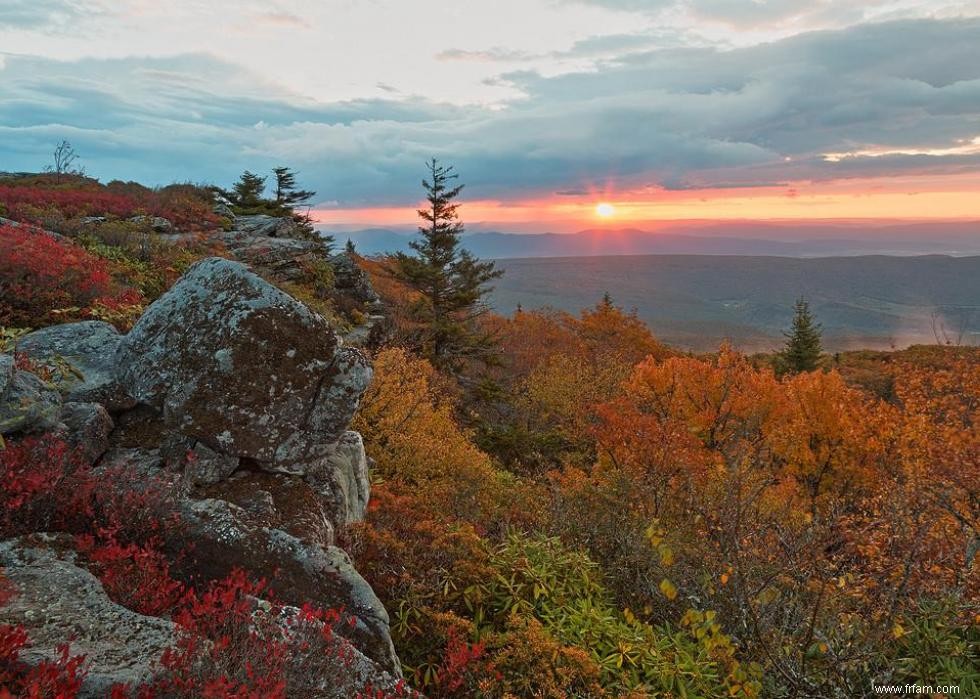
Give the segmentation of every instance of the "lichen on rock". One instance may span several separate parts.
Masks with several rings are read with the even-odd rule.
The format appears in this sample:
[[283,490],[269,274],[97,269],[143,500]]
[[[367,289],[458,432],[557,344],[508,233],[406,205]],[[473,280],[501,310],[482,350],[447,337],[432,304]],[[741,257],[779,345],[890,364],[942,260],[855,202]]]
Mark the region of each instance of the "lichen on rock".
[[168,292],[150,306],[121,344],[117,357],[121,382],[135,399],[159,407],[178,430],[221,452],[286,468],[292,463],[317,457],[344,433],[372,374],[366,358],[356,350],[344,348],[328,322],[296,300],[255,275],[242,264],[211,257],[194,265]]

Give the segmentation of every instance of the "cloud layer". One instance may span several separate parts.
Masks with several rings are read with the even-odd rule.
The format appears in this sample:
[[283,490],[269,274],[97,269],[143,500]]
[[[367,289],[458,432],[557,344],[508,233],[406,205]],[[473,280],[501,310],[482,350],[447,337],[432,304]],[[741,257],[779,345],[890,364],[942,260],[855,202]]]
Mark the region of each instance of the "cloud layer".
[[[377,96],[333,101],[204,51],[157,57],[79,58],[65,61],[37,55],[6,54],[0,66],[0,170],[39,169],[62,137],[71,140],[93,174],[161,182],[190,179],[228,182],[244,168],[262,169],[286,162],[302,171],[304,183],[342,206],[401,205],[416,198],[422,162],[433,155],[453,161],[478,197],[504,199],[586,191],[591,187],[691,189],[908,175],[947,175],[980,170],[980,149],[971,147],[980,130],[980,18],[960,17],[943,19],[914,18],[794,34],[781,39],[732,48],[699,38],[695,27],[624,32],[618,30],[535,51],[519,46],[441,47],[429,56],[434,64],[481,65],[477,77],[503,97],[474,102],[416,97],[395,81],[371,87]],[[0,20],[33,31],[69,16],[73,3],[37,0],[0,9]],[[814,3],[780,0],[756,3],[759,16],[730,18],[749,23],[781,21],[810,12]],[[611,14],[676,10],[676,3],[593,0]],[[683,9],[726,21],[734,6],[730,0],[691,0]],[[266,13],[280,31],[298,31],[299,14],[282,9]],[[845,3],[816,3],[844,23]]]

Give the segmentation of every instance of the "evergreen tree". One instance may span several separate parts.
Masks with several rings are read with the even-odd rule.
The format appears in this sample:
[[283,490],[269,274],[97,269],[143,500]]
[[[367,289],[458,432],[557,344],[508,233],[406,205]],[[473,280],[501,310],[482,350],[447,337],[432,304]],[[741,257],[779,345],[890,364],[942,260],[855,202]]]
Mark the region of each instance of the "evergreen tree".
[[422,181],[429,207],[417,211],[424,224],[419,227],[420,238],[409,243],[415,254],[399,253],[395,256],[393,270],[398,278],[418,292],[421,297],[414,310],[420,326],[419,341],[423,354],[435,365],[446,368],[457,368],[469,358],[489,359],[493,349],[492,339],[477,328],[475,320],[487,310],[482,298],[491,290],[485,284],[503,275],[491,262],[480,261],[459,245],[464,227],[458,216],[456,200],[464,185],[452,185],[458,177],[452,166],[441,166],[434,157],[427,165],[431,179]]
[[784,348],[780,355],[784,369],[789,372],[796,373],[815,370],[818,366],[820,356],[822,351],[821,340],[821,326],[814,322],[814,318],[810,312],[808,302],[801,296],[796,302],[794,308],[794,317],[791,331],[783,333],[787,340]]
[[296,182],[296,173],[287,167],[281,166],[272,169],[276,179],[275,188],[275,201],[279,206],[290,209],[308,202],[317,192],[297,189]]
[[268,202],[262,197],[265,189],[266,178],[246,170],[234,185],[232,191],[226,194],[230,204],[242,214],[259,213],[264,210]]

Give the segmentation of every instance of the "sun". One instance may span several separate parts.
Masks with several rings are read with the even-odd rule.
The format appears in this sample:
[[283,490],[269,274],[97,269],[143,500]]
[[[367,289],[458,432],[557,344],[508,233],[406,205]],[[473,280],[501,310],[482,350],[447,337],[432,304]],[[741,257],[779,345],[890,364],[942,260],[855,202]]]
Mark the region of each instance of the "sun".
[[613,205],[606,202],[598,203],[595,209],[597,215],[601,218],[609,218],[615,215],[615,209]]

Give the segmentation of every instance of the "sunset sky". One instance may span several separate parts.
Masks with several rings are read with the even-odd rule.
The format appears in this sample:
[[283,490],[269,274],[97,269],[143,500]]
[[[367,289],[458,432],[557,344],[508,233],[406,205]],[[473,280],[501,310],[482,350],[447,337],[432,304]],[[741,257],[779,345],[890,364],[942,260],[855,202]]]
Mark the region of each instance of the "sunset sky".
[[282,163],[301,171],[301,184],[318,191],[316,213],[325,224],[388,225],[411,224],[425,159],[434,156],[455,164],[466,185],[465,220],[506,223],[517,231],[523,222],[604,225],[672,219],[921,218],[980,218],[980,0],[512,0],[441,2],[426,0],[243,0],[3,0],[0,4],[0,170],[39,170],[61,138],[70,140],[93,176],[163,183],[188,180],[230,184],[244,168],[262,172]]

